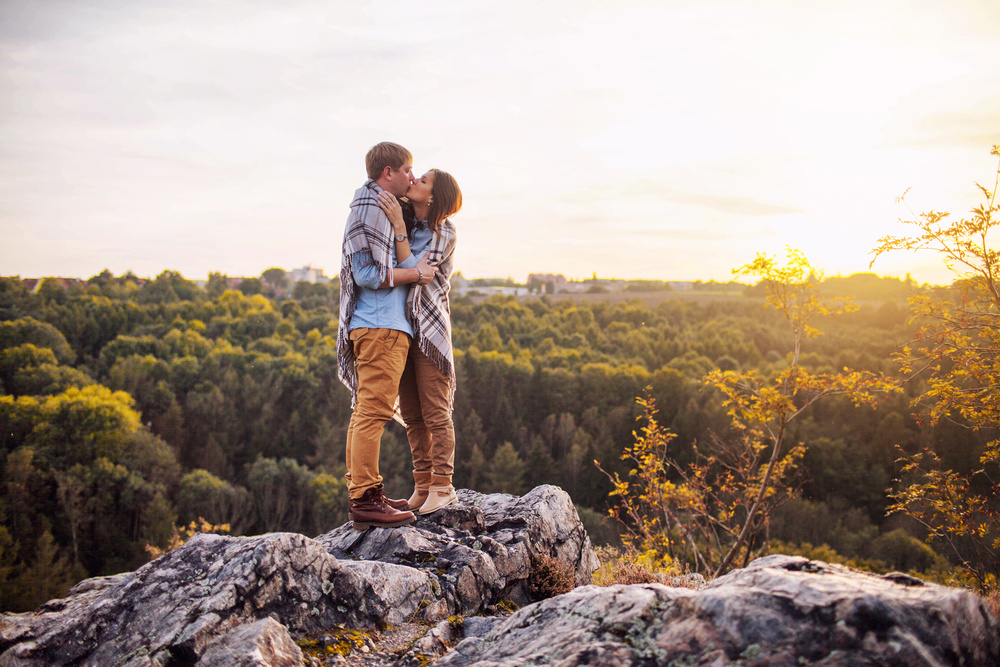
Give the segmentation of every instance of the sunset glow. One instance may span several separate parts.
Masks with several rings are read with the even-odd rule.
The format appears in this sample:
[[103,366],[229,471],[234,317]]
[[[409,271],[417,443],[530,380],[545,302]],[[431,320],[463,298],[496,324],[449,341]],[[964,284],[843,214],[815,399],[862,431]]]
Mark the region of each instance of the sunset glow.
[[[912,210],[944,209],[960,215],[980,202],[974,181],[991,184],[997,168],[989,148],[1000,141],[1000,60],[996,59],[1000,4],[968,0],[854,1],[821,8],[789,0],[680,2],[480,2],[380,3],[314,2],[215,4],[164,1],[45,3],[17,0],[0,5],[0,56],[3,60],[0,158],[0,275],[89,277],[105,269],[151,276],[172,268],[195,280],[213,272],[256,276],[269,267],[317,266],[335,274],[348,200],[364,178],[363,153],[378,140],[395,140],[414,151],[417,172],[436,166],[454,174],[464,190],[457,268],[467,276],[508,276],[522,281],[530,271],[626,278],[724,280],[757,252],[781,253],[787,244],[801,249],[830,275],[865,271],[878,237],[901,231],[896,220],[909,212],[894,200],[906,190]],[[934,257],[898,256],[879,261],[874,271],[934,282],[948,278]]]

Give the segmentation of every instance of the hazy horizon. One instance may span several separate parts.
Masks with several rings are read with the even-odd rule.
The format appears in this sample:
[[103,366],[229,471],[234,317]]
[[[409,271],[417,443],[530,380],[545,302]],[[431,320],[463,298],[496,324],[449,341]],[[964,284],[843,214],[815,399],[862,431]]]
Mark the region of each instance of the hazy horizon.
[[[468,276],[510,276],[519,282],[540,269],[565,275],[729,282],[732,268],[748,263],[759,252],[782,256],[786,245],[797,248],[828,275],[868,272],[869,253],[881,236],[906,233],[896,221],[910,212],[895,199],[905,191],[912,211],[949,210],[959,217],[982,202],[975,181],[992,187],[998,165],[989,148],[1000,141],[1000,3],[965,0],[847,0],[831,8],[786,0],[624,1],[611,7],[597,0],[493,3],[476,1],[354,3],[296,0],[280,5],[254,0],[238,4],[156,0],[6,1],[0,5],[0,95],[0,275],[89,277],[103,270],[152,277],[167,268],[197,280],[211,271],[252,277],[273,266],[316,266],[336,275],[348,202],[364,178],[364,153],[377,141],[394,140],[412,149],[418,174],[434,166],[453,173],[463,189],[465,207],[455,218],[460,238],[455,267]],[[901,253],[880,258],[871,271],[938,284],[951,280],[938,256]]]
[[[459,269],[453,275],[460,273],[467,280],[511,280],[516,284],[525,285],[529,275],[562,275],[569,282],[585,282],[592,279],[614,281],[658,281],[668,283],[705,283],[716,282],[721,284],[734,283],[748,285],[754,284],[743,280],[725,279],[727,280],[672,278],[659,278],[653,279],[606,275],[572,276],[549,271],[530,271],[522,281],[511,276],[476,276],[468,275]],[[322,270],[325,278],[336,278],[339,271],[330,272],[319,266],[303,266],[291,268],[270,266],[255,274],[236,275],[224,274],[227,278],[260,278],[265,270],[280,268],[288,274],[297,269],[310,268]],[[52,274],[42,276],[0,275],[0,277],[15,278],[22,280],[43,280],[47,278],[72,279],[86,281],[99,275],[100,271],[90,276]],[[823,278],[843,278],[858,275],[874,275],[881,279],[906,280],[906,275],[900,276],[885,274],[874,271],[859,271],[848,274],[830,274],[824,273]],[[117,278],[132,273],[139,279],[151,280],[164,271],[175,271],[175,269],[166,268],[154,274],[144,275],[127,271],[120,274],[113,273]],[[179,272],[184,279],[194,282],[207,282],[209,276],[190,276]],[[946,283],[935,283],[919,280],[909,276],[919,284],[951,284],[950,278]]]

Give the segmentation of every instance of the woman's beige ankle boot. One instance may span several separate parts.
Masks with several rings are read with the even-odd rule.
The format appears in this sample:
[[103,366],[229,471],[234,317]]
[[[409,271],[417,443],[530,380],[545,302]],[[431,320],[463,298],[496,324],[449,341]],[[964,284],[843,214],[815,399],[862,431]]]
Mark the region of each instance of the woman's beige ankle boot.
[[427,499],[419,508],[419,514],[424,515],[429,514],[458,501],[457,495],[452,485],[433,485],[429,487]]
[[432,473],[429,471],[413,471],[415,486],[413,493],[407,502],[407,509],[412,511],[416,510],[422,506],[428,497]]

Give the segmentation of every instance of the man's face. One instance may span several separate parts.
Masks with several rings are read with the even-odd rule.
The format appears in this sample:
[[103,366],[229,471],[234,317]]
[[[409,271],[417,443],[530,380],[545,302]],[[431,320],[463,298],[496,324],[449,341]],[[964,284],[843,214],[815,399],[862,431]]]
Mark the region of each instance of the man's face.
[[407,190],[414,179],[412,172],[412,165],[410,161],[407,161],[397,170],[390,169],[388,179],[388,189],[390,193],[397,197],[401,197],[405,195]]

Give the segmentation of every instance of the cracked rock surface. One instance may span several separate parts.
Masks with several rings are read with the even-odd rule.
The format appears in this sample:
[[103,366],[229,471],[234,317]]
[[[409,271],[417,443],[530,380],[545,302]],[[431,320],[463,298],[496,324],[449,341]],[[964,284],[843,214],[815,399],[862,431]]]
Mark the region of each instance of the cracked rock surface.
[[532,602],[526,587],[531,568],[531,559],[542,555],[554,558],[573,573],[577,584],[589,583],[599,561],[569,496],[558,487],[543,485],[520,497],[503,494],[486,495],[467,490],[458,490],[459,503],[417,520],[414,524],[390,531],[356,531],[349,523],[316,539],[344,564],[353,559],[399,564],[424,573],[434,596],[423,613],[424,620],[434,620],[450,615],[472,615],[507,599],[520,606]]
[[[533,563],[544,556],[572,574],[578,584],[588,584],[599,563],[568,494],[553,486],[541,486],[520,497],[459,490],[460,502],[402,528],[355,531],[349,523],[314,539],[290,532],[238,538],[205,534],[133,572],[81,581],[64,599],[49,601],[33,613],[0,615],[0,667],[176,667],[338,665],[349,667],[571,665],[780,666],[806,665],[991,666],[1000,664],[1000,626],[984,601],[969,591],[932,585],[903,574],[876,576],[799,557],[769,556],[696,589],[647,584],[603,588],[583,585],[563,595],[535,603],[530,598]],[[526,604],[507,618],[499,610]]]
[[298,534],[278,533],[242,538],[206,534],[196,535],[188,543],[131,573],[82,581],[64,599],[47,602],[33,614],[4,615],[0,634],[0,665],[128,665],[191,664],[216,638],[241,626],[273,615],[285,626],[308,631],[343,620],[350,615],[339,613],[326,589],[341,579],[339,563],[315,541]]
[[0,667],[81,665],[129,667],[234,664],[287,665],[302,660],[291,638],[321,634],[334,627],[373,628],[410,621],[429,622],[451,615],[474,613],[506,600],[519,604],[530,603],[526,586],[533,556],[545,555],[556,559],[581,582],[588,581],[599,563],[568,494],[555,486],[540,486],[521,497],[460,491],[460,502],[404,528],[355,531],[349,523],[315,539],[289,532],[246,537],[202,534],[134,572],[82,581],[63,599],[48,602],[33,613],[0,616]]
[[846,667],[859,665],[938,666],[950,665],[989,666],[1000,664],[1000,627],[982,599],[968,591],[927,584],[906,575],[877,576],[798,557],[771,555],[716,580],[699,591],[649,584],[602,588],[587,586],[521,609],[481,637],[463,640],[454,650],[434,663],[436,667],[540,665],[592,665],[775,666],[821,665],[825,667]]

